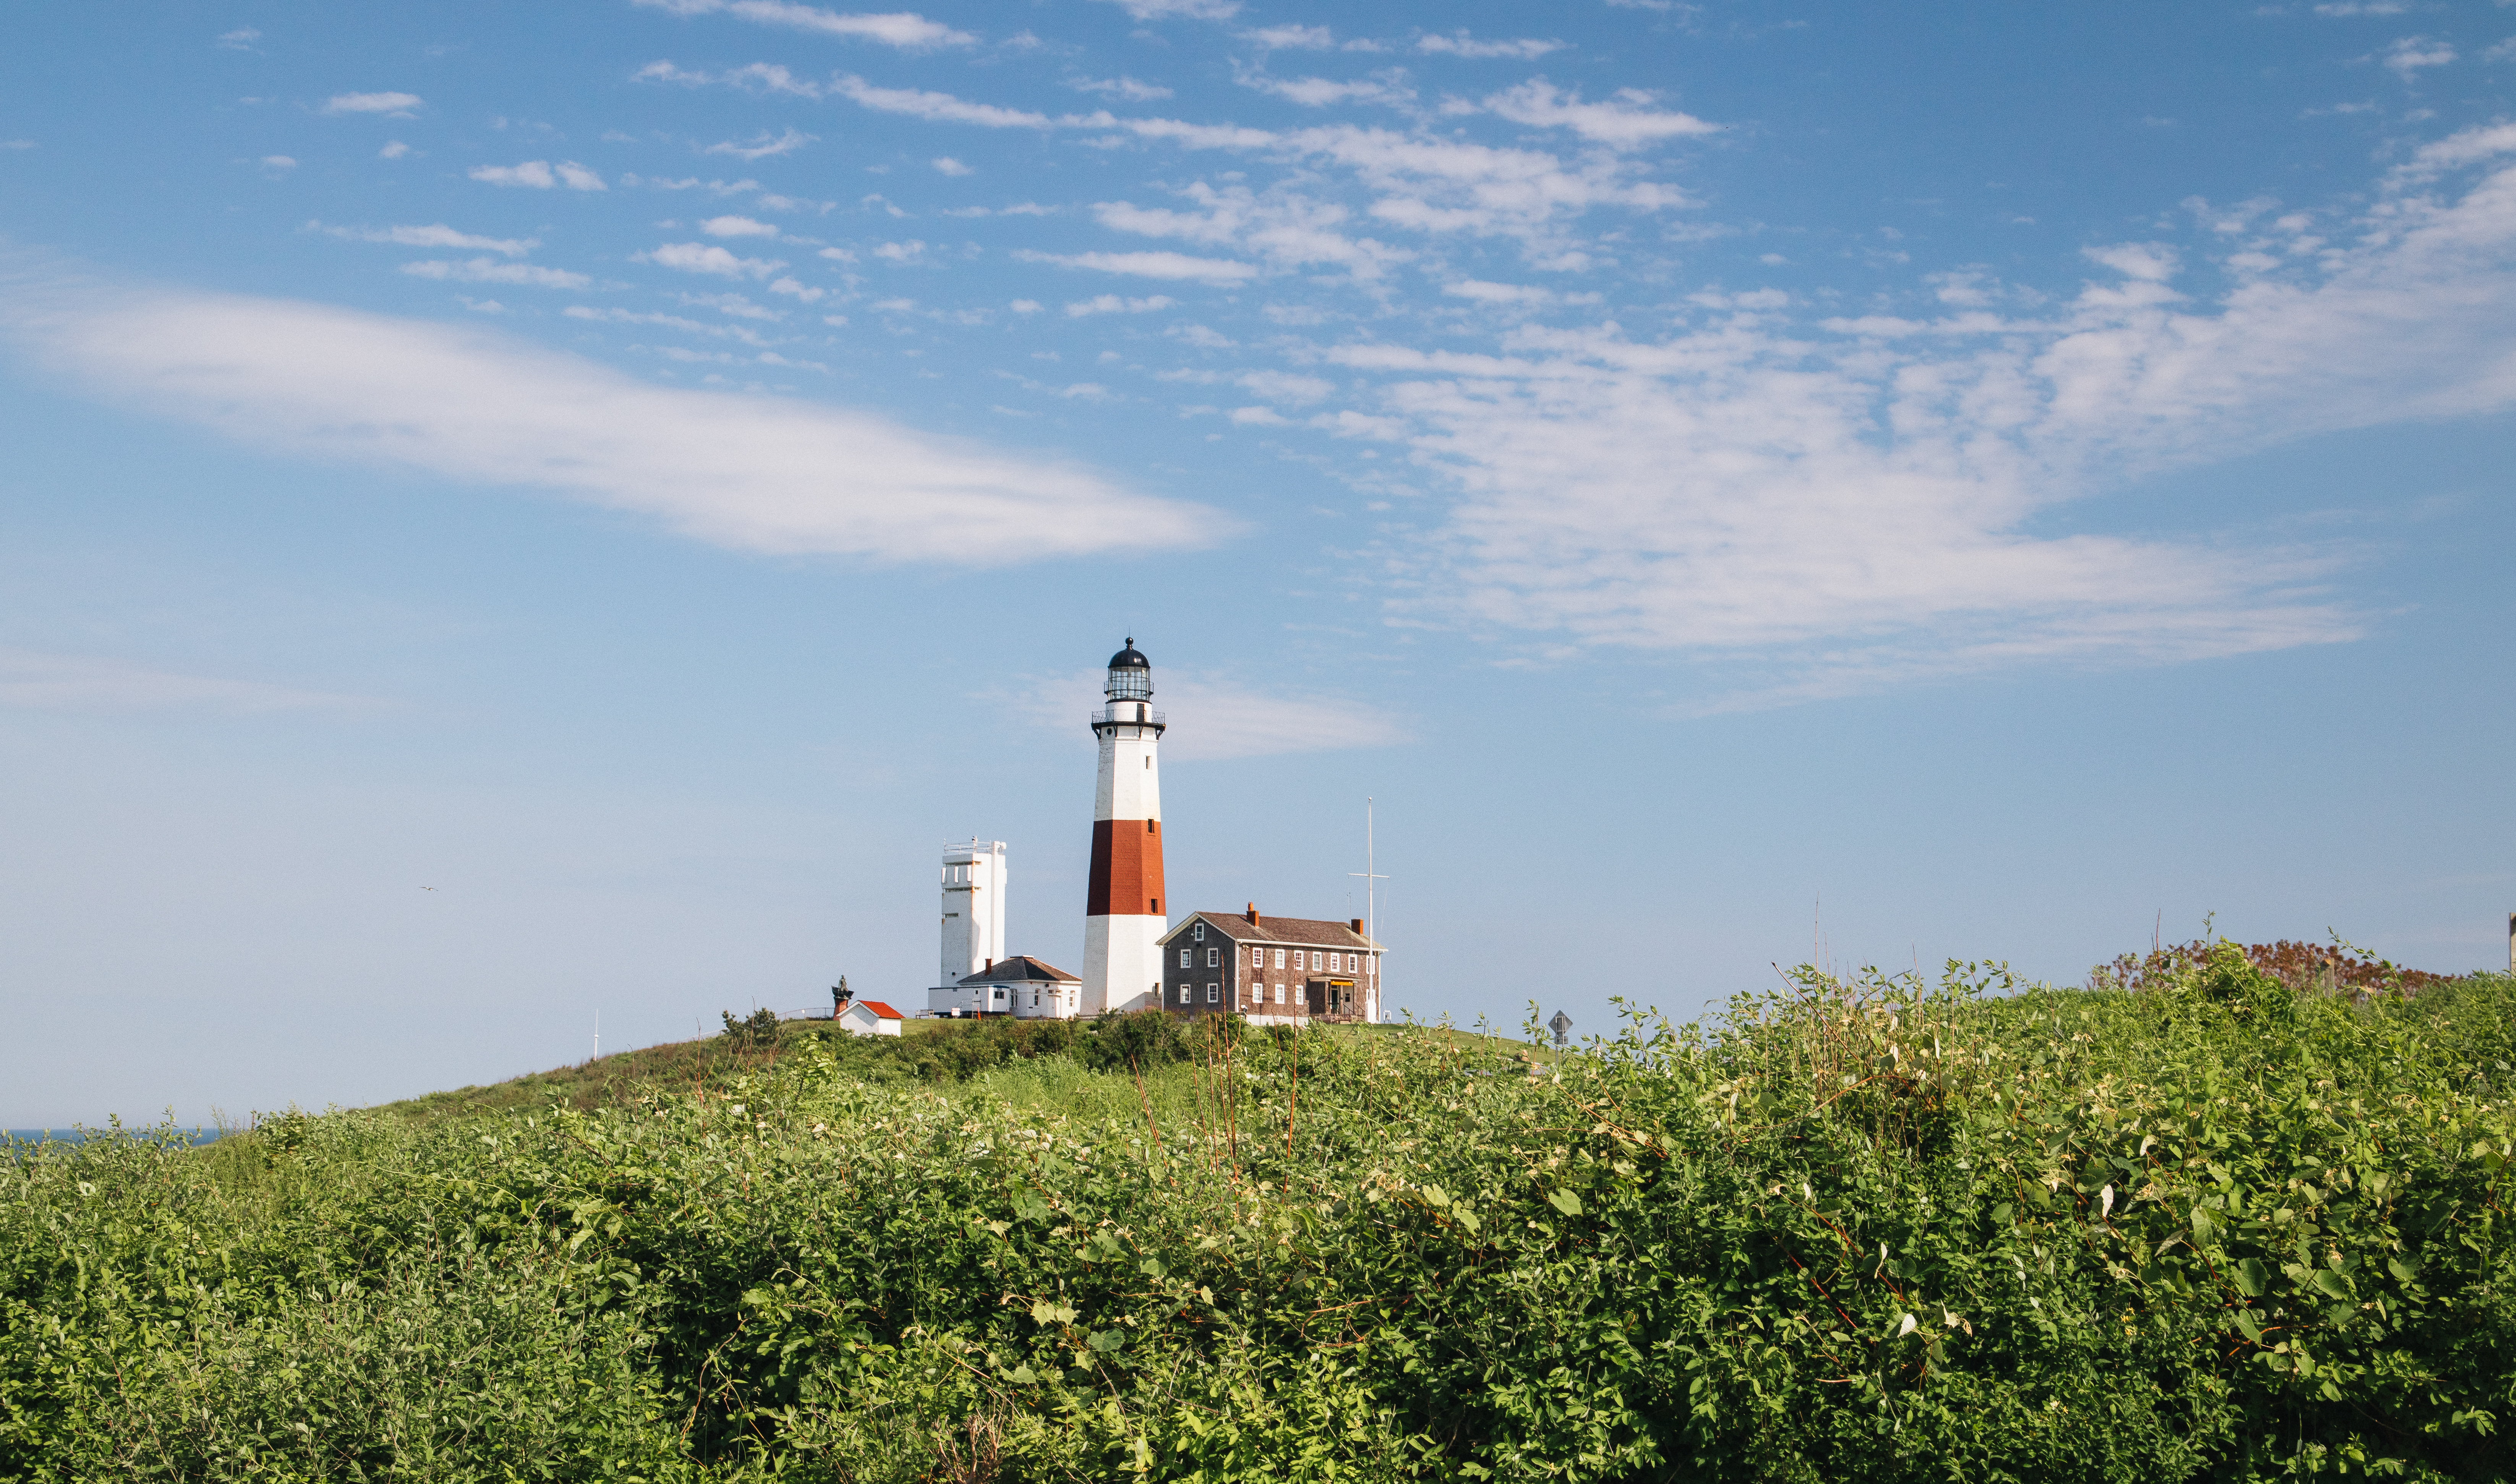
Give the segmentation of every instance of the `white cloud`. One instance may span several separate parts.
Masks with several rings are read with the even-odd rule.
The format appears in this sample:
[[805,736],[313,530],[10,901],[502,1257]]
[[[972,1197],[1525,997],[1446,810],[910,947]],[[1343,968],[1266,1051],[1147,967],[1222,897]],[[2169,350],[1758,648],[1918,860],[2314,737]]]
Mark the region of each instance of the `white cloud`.
[[905,264],[921,259],[928,245],[920,239],[909,239],[902,241],[888,241],[879,244],[872,249],[874,256],[896,264]]
[[[2501,168],[2454,199],[2392,191],[2332,238],[2350,242],[2241,281],[2207,305],[2189,305],[2163,286],[2175,255],[2154,243],[2092,252],[2119,272],[2026,321],[1966,308],[1920,337],[1826,339],[1782,321],[1729,321],[1649,342],[1606,328],[1517,327],[1487,354],[1358,342],[1330,359],[1380,383],[1379,408],[1422,465],[1455,480],[1459,502],[1411,575],[1452,598],[1413,600],[1416,615],[1731,660],[1759,676],[1740,704],[1841,694],[1904,679],[2038,662],[2158,662],[2350,639],[2365,618],[2326,586],[2337,551],[2048,530],[2073,499],[2139,478],[2351,427],[2499,411],[2516,406],[2516,168]],[[2472,158],[2516,146],[2479,129],[2433,146],[2440,160]]]
[[221,49],[239,51],[254,51],[253,43],[261,39],[262,34],[258,29],[248,26],[234,29],[220,35],[215,39],[215,45]]
[[1027,299],[1017,299],[1012,301],[1009,306],[1014,313],[1021,315],[1027,315],[1039,313],[1043,307],[1038,301]]
[[1243,373],[1234,379],[1244,388],[1271,402],[1298,405],[1310,404],[1323,400],[1334,391],[1334,384],[1320,377],[1268,370],[1257,370]]
[[308,228],[342,239],[409,246],[495,252],[511,257],[522,256],[540,244],[535,238],[503,239],[463,233],[441,223],[425,226],[398,226],[377,229],[325,226],[318,222],[309,222]]
[[598,174],[572,161],[563,162],[555,167],[546,161],[534,160],[512,166],[478,165],[468,172],[469,179],[492,185],[546,190],[562,185],[575,191],[605,191],[607,185]]
[[1422,54],[1454,56],[1466,59],[1507,58],[1531,61],[1569,46],[1563,41],[1527,38],[1503,40],[1473,38],[1463,29],[1448,35],[1427,34],[1416,39],[1413,49]]
[[1350,214],[1345,207],[1287,190],[1261,194],[1237,185],[1218,190],[1198,181],[1180,193],[1198,209],[1191,211],[1142,207],[1124,201],[1095,203],[1094,212],[1105,227],[1137,234],[1237,247],[1262,254],[1282,268],[1329,265],[1345,268],[1358,279],[1370,279],[1412,255],[1369,237],[1356,237],[1344,230]]
[[[1404,721],[1367,699],[1305,688],[1299,691],[1274,691],[1248,686],[1231,677],[1164,664],[1157,680],[1156,704],[1166,709],[1168,728],[1161,742],[1165,760],[1185,762],[1218,761],[1403,744],[1414,739]],[[1075,731],[1075,706],[1099,696],[1106,677],[1098,670],[1038,678],[1009,695],[991,694],[978,699],[1004,702],[1036,725],[1061,737]]]
[[2341,0],[2341,3],[2324,3],[2313,6],[2313,14],[2328,18],[2382,17],[2405,14],[2411,7],[2403,0]]
[[411,152],[410,147],[402,141],[396,140],[389,142],[378,150],[378,157],[386,159],[398,159]]
[[833,81],[831,90],[868,108],[937,121],[965,123],[990,127],[1046,128],[1052,123],[1046,115],[964,101],[947,94],[917,90],[878,88],[853,75],[843,75]]
[[282,154],[273,154],[261,157],[258,163],[267,169],[275,172],[284,172],[295,169],[298,163],[295,158]]
[[708,147],[701,152],[737,157],[747,161],[789,153],[815,141],[816,137],[789,127],[773,140],[765,130],[760,132],[751,143],[722,142]]
[[1147,102],[1173,97],[1173,90],[1167,87],[1143,82],[1127,76],[1112,79],[1099,80],[1084,78],[1069,79],[1069,86],[1080,91],[1117,97],[1134,102]]
[[737,278],[765,278],[785,268],[784,261],[739,257],[722,246],[696,243],[674,243],[661,245],[640,256],[640,260],[684,272]]
[[37,148],[33,141],[24,139],[0,140],[0,150],[27,150]]
[[1445,284],[1442,291],[1445,295],[1464,298],[1486,304],[1533,307],[1560,304],[1592,304],[1600,302],[1602,296],[1596,293],[1564,294],[1538,286],[1512,284],[1473,279],[1463,279]]
[[1269,407],[1252,405],[1233,409],[1229,415],[1230,421],[1236,425],[1254,426],[1288,426],[1288,420]]
[[942,156],[931,160],[932,168],[948,177],[963,177],[974,173],[971,167],[951,156]]
[[[1112,294],[1102,294],[1087,300],[1067,303],[1065,313],[1071,318],[1116,313],[1147,313],[1176,307],[1179,302],[1163,295],[1136,298],[1127,298]],[[1038,305],[1032,304],[1032,311],[1036,311]]]
[[1174,19],[1225,21],[1237,14],[1241,8],[1237,0],[1110,0],[1121,7],[1134,19],[1140,21]]
[[805,401],[656,387],[591,361],[505,337],[480,324],[442,325],[298,302],[202,294],[116,291],[12,275],[0,303],[0,326],[46,366],[108,395],[284,454],[406,467],[465,483],[545,488],[602,507],[643,515],[692,538],[748,552],[843,554],[888,561],[996,565],[1118,550],[1136,552],[1208,544],[1236,529],[1230,519],[1196,506],[1138,494],[1099,474],[1029,452],[1014,454],[917,433],[881,417]]
[[779,234],[779,229],[774,225],[741,215],[725,215],[698,222],[698,230],[711,236],[724,237],[764,236],[775,238]]
[[1014,254],[1019,260],[1160,279],[1231,285],[1255,277],[1259,271],[1255,266],[1236,261],[1196,257],[1173,252],[1084,253],[1060,256],[1026,250]]
[[178,673],[115,658],[49,654],[0,647],[0,707],[71,712],[119,712],[202,709],[237,714],[373,708],[378,702],[361,698],[307,691],[263,683]]
[[1329,50],[1335,45],[1329,27],[1284,24],[1238,32],[1239,39],[1268,50]]
[[588,287],[591,281],[585,275],[482,257],[459,262],[438,260],[407,263],[401,266],[402,273],[433,279],[471,282],[492,282],[551,288],[574,289]]
[[826,290],[817,286],[809,286],[790,276],[782,276],[771,282],[768,286],[770,292],[790,296],[807,305],[817,303],[825,296]]
[[2147,243],[2085,248],[2081,250],[2087,258],[2136,280],[2161,283],[2174,276],[2178,264],[2177,255],[2173,248],[2164,244]]
[[637,4],[687,17],[720,12],[762,23],[849,38],[870,40],[912,51],[973,44],[978,37],[911,13],[862,14],[836,13],[784,0],[633,0]]
[[1282,79],[1255,73],[1243,73],[1237,80],[1242,85],[1309,107],[1357,103],[1401,106],[1411,103],[1417,95],[1405,85],[1405,72],[1402,69],[1389,69],[1364,79],[1340,81],[1317,77]]
[[393,116],[409,116],[424,104],[419,96],[401,92],[345,93],[331,97],[319,110],[326,114],[383,114]]
[[2456,60],[2457,54],[2452,43],[2423,36],[2401,38],[2392,44],[2384,58],[2384,65],[2407,83],[2412,81],[2415,73],[2421,69],[2448,64]]
[[1684,113],[1653,109],[1654,95],[1635,89],[1620,89],[1610,102],[1582,103],[1576,90],[1564,93],[1541,77],[1487,98],[1486,106],[1503,118],[1536,127],[1569,128],[1583,137],[1615,148],[1630,148],[1667,138],[1701,136],[1722,131],[1723,126]]

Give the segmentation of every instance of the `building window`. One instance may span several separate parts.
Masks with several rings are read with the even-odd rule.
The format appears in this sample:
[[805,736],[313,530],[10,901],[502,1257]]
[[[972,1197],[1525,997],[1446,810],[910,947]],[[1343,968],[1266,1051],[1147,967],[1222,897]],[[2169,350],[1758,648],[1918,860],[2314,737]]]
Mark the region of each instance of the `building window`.
[[1179,989],[1179,1001],[1183,1006],[1192,1003],[1192,990],[1190,985],[1183,983]]
[[1219,967],[1220,961],[1219,948],[1208,947],[1206,957],[1206,966],[1210,968]]
[[1275,966],[1279,969],[1285,967],[1286,951],[1279,948],[1275,953]]
[[1261,969],[1265,968],[1266,951],[1263,947],[1253,949],[1253,966]]
[[1192,966],[1192,950],[1184,947],[1180,951],[1180,966],[1184,968]]
[[1208,1004],[1214,1004],[1219,1002],[1219,985],[1215,983],[1208,983],[1205,988],[1205,999]]
[[1274,986],[1275,996],[1275,1002],[1279,1005],[1285,1002],[1285,993],[1284,986],[1279,983]]
[[1197,922],[1193,929],[1193,940],[1200,943],[1205,939],[1206,932],[1205,923]]

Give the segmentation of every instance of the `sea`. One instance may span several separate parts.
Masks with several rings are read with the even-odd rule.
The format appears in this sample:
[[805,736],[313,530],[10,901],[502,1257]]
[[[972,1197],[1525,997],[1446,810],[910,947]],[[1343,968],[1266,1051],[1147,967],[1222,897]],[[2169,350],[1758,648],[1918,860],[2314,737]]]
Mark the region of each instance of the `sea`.
[[[0,1130],[12,1143],[30,1143],[53,1142],[74,1144],[85,1142],[90,1136],[106,1137],[112,1130],[68,1128],[16,1128]],[[187,1136],[194,1146],[209,1144],[224,1136],[221,1129],[214,1127],[180,1128],[174,1131]],[[127,1128],[121,1131],[127,1135],[139,1135],[153,1131],[135,1128]]]

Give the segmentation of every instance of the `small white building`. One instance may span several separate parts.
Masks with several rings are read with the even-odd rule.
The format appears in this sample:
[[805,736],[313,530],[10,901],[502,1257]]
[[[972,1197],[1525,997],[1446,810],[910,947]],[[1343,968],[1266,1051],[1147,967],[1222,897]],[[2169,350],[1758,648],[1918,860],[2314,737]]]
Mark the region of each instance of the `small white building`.
[[902,1012],[883,1001],[858,998],[850,1000],[840,1007],[835,1018],[841,1029],[858,1036],[902,1036],[903,1021]]

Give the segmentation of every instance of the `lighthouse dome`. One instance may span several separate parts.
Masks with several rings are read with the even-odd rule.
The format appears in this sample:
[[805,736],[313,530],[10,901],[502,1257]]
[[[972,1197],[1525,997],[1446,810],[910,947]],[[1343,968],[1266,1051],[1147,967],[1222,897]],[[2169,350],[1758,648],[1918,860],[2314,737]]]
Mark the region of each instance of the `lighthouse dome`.
[[1108,666],[1109,673],[1105,693],[1111,700],[1143,700],[1153,696],[1150,660],[1133,646],[1132,635],[1122,650],[1111,657]]

